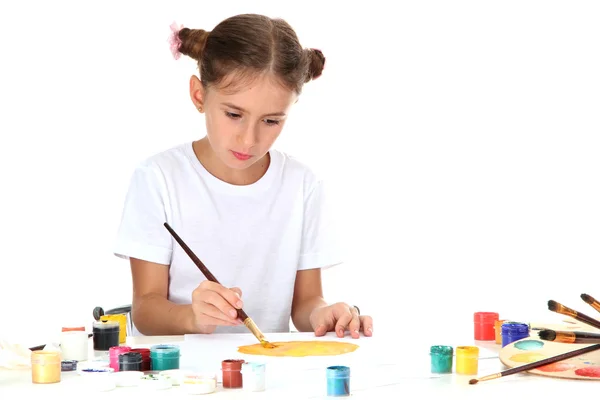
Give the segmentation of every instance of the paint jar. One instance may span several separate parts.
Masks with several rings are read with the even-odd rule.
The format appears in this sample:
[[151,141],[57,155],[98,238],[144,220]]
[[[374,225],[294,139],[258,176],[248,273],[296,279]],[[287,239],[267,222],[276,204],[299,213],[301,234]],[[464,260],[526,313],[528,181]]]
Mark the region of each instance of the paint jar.
[[62,360],[86,361],[88,359],[89,347],[89,339],[84,327],[79,327],[73,328],[63,327],[60,338],[60,345],[62,356]]
[[151,362],[150,349],[148,348],[135,348],[130,350],[130,352],[136,352],[141,354],[142,358],[141,367],[141,371],[150,371],[151,369]]
[[505,320],[497,320],[494,325],[495,331],[495,343],[497,344],[501,344],[502,342],[502,325],[507,321]]
[[119,346],[119,337],[120,327],[118,322],[114,321],[101,320],[93,323],[93,348],[97,357],[108,358],[109,348]]
[[453,364],[453,346],[435,345],[430,347],[431,363],[431,373],[451,373]]
[[179,369],[180,359],[180,350],[179,346],[175,345],[168,345],[163,344],[150,347],[151,370],[158,371],[174,369]]
[[142,355],[136,352],[126,352],[128,353],[118,354],[118,365],[120,371],[141,371]]
[[40,350],[31,352],[32,383],[39,384],[57,383],[61,381],[61,353],[57,351],[48,351]]
[[114,369],[115,372],[119,371],[119,355],[128,352],[132,349],[128,346],[114,346],[109,349],[109,366]]
[[529,328],[528,324],[521,323],[515,322],[511,322],[502,324],[502,347],[504,347],[511,343],[521,339],[529,337]]
[[241,372],[243,380],[243,386],[244,390],[252,392],[257,392],[265,390],[265,363],[247,362],[242,364]]
[[119,344],[126,343],[127,323],[127,314],[110,314],[108,315],[102,315],[101,320],[108,321],[113,321],[119,323]]
[[327,396],[335,397],[350,396],[350,368],[346,366],[331,366],[326,369]]
[[242,360],[237,360],[230,359],[222,361],[221,367],[222,371],[222,383],[224,388],[241,388],[243,385],[241,370],[241,366],[246,361]]
[[195,395],[212,393],[216,391],[217,383],[217,375],[210,373],[201,373],[197,374],[188,374],[184,376],[180,383],[183,389],[186,393]]
[[475,346],[459,346],[456,350],[456,370],[457,374],[466,375],[476,375],[478,371],[479,348]]
[[495,331],[494,327],[495,321],[499,319],[499,314],[494,312],[476,312],[474,315],[474,336],[475,340],[484,341],[491,341],[495,340]]

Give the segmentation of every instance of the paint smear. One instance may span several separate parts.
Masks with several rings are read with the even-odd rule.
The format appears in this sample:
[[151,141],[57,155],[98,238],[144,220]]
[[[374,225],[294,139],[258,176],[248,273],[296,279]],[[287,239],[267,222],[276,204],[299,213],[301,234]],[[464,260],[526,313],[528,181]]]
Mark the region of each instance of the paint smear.
[[510,360],[517,362],[522,362],[526,363],[538,361],[547,358],[547,357],[542,354],[536,353],[519,353],[521,354],[516,354],[511,357],[510,356]]
[[537,370],[544,372],[562,372],[570,370],[577,368],[577,366],[572,364],[567,363],[557,362],[558,363],[554,363],[537,368]]
[[600,378],[600,367],[585,367],[587,368],[582,368],[575,370],[575,374],[579,376],[590,377]]
[[541,341],[535,340],[523,340],[525,341],[520,341],[516,343],[515,343],[514,347],[521,350],[533,350],[542,348],[545,344]]

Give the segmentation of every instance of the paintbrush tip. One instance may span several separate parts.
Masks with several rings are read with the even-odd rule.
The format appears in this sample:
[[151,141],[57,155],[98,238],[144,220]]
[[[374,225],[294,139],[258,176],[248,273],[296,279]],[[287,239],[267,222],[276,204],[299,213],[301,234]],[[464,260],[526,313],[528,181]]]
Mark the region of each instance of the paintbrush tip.
[[545,330],[541,330],[538,335],[539,335],[540,339],[548,341],[554,341],[556,338],[556,333],[554,330],[546,329]]
[[587,294],[581,294],[581,299],[585,302],[589,304],[591,304],[595,302],[594,298]]
[[548,302],[548,306],[549,310],[553,311],[557,311],[558,307],[559,309],[559,304],[555,301],[553,300],[549,300]]
[[470,385],[473,385],[478,383],[478,379],[471,379],[469,382]]

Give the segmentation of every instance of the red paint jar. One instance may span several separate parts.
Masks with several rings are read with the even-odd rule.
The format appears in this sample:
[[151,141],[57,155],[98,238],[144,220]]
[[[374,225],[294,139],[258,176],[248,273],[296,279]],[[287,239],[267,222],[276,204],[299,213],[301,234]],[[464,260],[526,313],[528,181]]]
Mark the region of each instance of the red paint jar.
[[151,360],[150,349],[148,348],[135,348],[130,350],[130,352],[133,352],[140,353],[142,357],[141,367],[141,371],[150,371],[151,369]]
[[495,341],[495,321],[499,320],[499,314],[494,312],[476,312],[474,315],[474,336],[475,340],[486,341]]
[[242,360],[235,360],[230,359],[222,361],[222,383],[224,388],[240,388],[243,386],[241,370],[242,364],[246,361]]

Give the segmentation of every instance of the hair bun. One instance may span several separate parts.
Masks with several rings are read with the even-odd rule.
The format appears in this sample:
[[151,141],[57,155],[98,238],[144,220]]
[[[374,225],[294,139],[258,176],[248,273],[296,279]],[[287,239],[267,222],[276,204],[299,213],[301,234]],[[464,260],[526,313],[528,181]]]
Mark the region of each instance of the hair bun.
[[312,48],[308,50],[308,71],[307,82],[316,79],[321,76],[323,71],[326,59],[321,50]]
[[203,51],[210,31],[199,29],[182,28],[178,34],[181,43],[179,47],[179,52],[190,57],[198,62],[202,57]]

